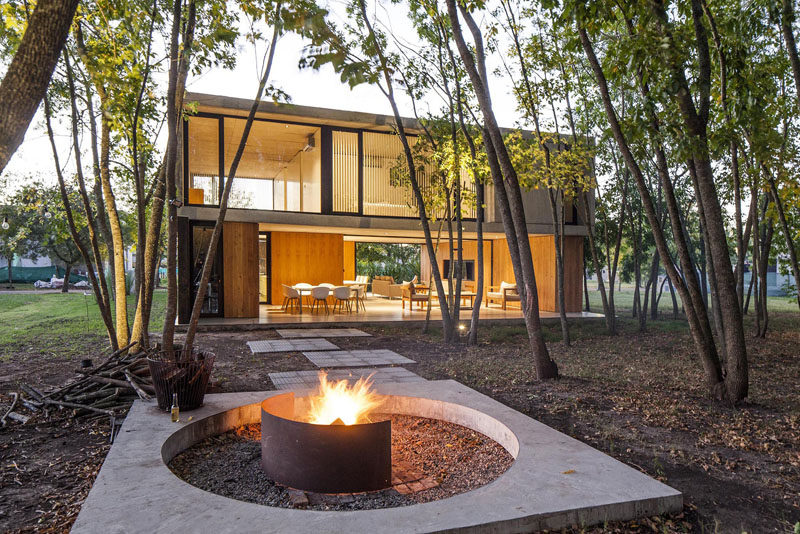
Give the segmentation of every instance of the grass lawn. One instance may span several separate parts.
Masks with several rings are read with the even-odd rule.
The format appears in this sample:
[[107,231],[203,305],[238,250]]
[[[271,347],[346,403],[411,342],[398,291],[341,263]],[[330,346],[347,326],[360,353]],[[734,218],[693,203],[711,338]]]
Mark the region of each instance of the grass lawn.
[[[622,284],[622,290],[615,289],[614,296],[615,304],[618,314],[623,311],[630,312],[633,308],[634,294],[634,290],[633,286],[626,284]],[[798,312],[797,301],[791,297],[768,297],[768,306],[770,312]],[[602,313],[602,301],[600,293],[596,288],[596,284],[589,282],[589,299],[592,312]],[[669,293],[667,286],[665,286],[664,291],[659,301],[659,312],[671,315],[673,310],[672,300]],[[679,310],[681,305],[681,298],[676,294]],[[749,310],[752,312],[754,305],[752,298],[751,299]],[[644,296],[643,289],[641,297],[643,303]]]
[[[0,361],[7,360],[13,352],[35,352],[70,357],[85,353],[89,350],[95,349],[107,339],[105,327],[93,294],[73,290],[68,293],[32,293],[0,292],[0,357]],[[154,331],[160,331],[163,324],[166,291],[160,290],[155,293],[151,326]],[[128,296],[129,321],[132,325],[135,304],[134,297]]]

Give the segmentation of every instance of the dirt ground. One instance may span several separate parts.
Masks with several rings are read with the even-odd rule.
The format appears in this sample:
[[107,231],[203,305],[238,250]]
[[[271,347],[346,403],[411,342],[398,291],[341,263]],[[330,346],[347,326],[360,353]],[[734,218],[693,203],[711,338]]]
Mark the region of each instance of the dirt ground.
[[[443,345],[436,330],[424,335],[418,327],[365,327],[374,337],[333,339],[341,348],[389,348],[419,362],[405,367],[429,379],[455,379],[584,442],[684,492],[686,504],[683,513],[584,529],[576,528],[574,532],[794,532],[800,519],[800,322],[797,314],[772,314],[769,338],[759,341],[748,336],[750,368],[750,397],[744,404],[733,409],[710,400],[684,323],[664,320],[650,323],[648,332],[639,333],[632,321],[623,318],[621,335],[608,337],[599,322],[577,322],[572,326],[573,347],[554,341],[547,343],[563,377],[557,381],[535,382],[523,328],[516,327],[482,327],[480,346]],[[23,426],[13,422],[0,431],[0,531],[67,531],[109,447],[108,420],[73,423],[56,417],[43,422],[40,417]],[[199,343],[217,354],[212,390],[218,392],[273,389],[268,372],[315,368],[300,353],[252,356],[245,342],[276,337],[273,331],[250,332],[202,334]],[[0,407],[4,413],[17,382],[24,377],[43,387],[60,383],[70,376],[78,361],[41,356],[31,347],[0,366]],[[546,326],[548,340],[557,337],[558,325]]]

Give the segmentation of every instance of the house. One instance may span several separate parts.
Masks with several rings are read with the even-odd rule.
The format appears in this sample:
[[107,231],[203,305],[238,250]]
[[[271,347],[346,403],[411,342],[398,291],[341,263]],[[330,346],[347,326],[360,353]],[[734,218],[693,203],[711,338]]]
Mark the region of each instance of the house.
[[[261,103],[233,183],[218,256],[202,313],[222,317],[259,317],[259,306],[282,303],[281,285],[301,282],[338,284],[355,277],[355,243],[362,241],[421,243],[423,235],[411,188],[393,186],[390,180],[391,169],[402,154],[402,145],[392,129],[393,117],[372,114],[266,102]],[[178,209],[179,269],[179,322],[187,323],[203,259],[218,210],[226,173],[234,157],[252,101],[190,92],[185,101],[196,110],[184,123],[182,141],[183,182],[180,188],[183,206]],[[542,310],[557,310],[555,255],[548,192],[535,190],[523,193]],[[493,187],[487,184],[484,233],[485,281],[486,286],[514,279],[503,226],[495,206]],[[566,311],[581,311],[583,239],[587,231],[575,208],[566,209],[565,248]],[[473,208],[464,222],[464,255],[467,277],[474,277],[477,246]],[[450,256],[445,239],[437,252],[440,269]],[[409,134],[420,134],[420,127],[413,119],[403,119]],[[426,278],[429,261],[422,246],[422,279]],[[419,178],[424,187],[427,177],[423,171]]]

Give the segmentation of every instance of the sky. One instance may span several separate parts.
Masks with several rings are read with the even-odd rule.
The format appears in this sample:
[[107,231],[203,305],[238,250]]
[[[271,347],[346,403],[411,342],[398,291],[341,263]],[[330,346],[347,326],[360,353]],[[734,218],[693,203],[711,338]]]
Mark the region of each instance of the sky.
[[[294,104],[391,115],[391,109],[387,100],[376,86],[363,85],[352,88],[342,82],[330,66],[324,66],[321,70],[299,69],[298,63],[302,55],[303,39],[291,33],[280,38],[277,45],[273,70],[270,82],[288,94]],[[200,76],[191,76],[187,83],[187,91],[247,98],[253,98],[257,88],[259,73],[252,45],[239,46],[239,55],[236,68],[232,70],[218,68],[209,70]],[[40,109],[29,127],[23,143],[12,158],[3,174],[14,182],[23,177],[33,176],[55,184],[54,166],[42,114]],[[495,110],[500,126],[517,126],[514,100],[504,79],[496,79],[492,85],[492,93]],[[62,164],[66,170],[74,167],[70,154],[68,117],[60,117],[60,125],[55,127]],[[407,18],[384,12],[380,19],[393,21],[393,30],[407,41],[415,41],[415,36],[411,27],[405,27]],[[418,104],[418,110],[421,115],[439,108],[441,102],[433,98]],[[413,116],[412,104],[398,91],[400,112],[405,116]],[[490,63],[489,72],[495,67]]]

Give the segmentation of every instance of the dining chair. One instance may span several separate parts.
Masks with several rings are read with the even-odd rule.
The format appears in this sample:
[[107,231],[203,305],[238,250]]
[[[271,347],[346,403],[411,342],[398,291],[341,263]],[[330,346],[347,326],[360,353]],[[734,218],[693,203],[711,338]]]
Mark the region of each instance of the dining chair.
[[320,305],[324,305],[325,313],[328,314],[329,312],[328,308],[327,299],[330,294],[330,288],[320,285],[311,289],[311,295],[312,299],[311,308],[311,312],[313,313],[315,309],[319,310]]
[[343,312],[343,306],[347,306],[348,311],[351,311],[350,303],[351,293],[351,288],[348,286],[339,286],[334,288],[333,293],[335,300],[333,308],[333,312],[336,313],[336,307],[338,306],[340,312]]
[[299,309],[302,305],[302,303],[299,292],[293,288],[282,283],[282,287],[284,298],[282,306],[282,309],[288,313],[290,306],[293,312],[294,310],[294,303],[296,302]]
[[356,307],[356,314],[359,310],[359,307],[365,311],[365,302],[366,292],[365,287],[361,285],[355,286],[350,286],[351,291],[350,300],[355,301]]

